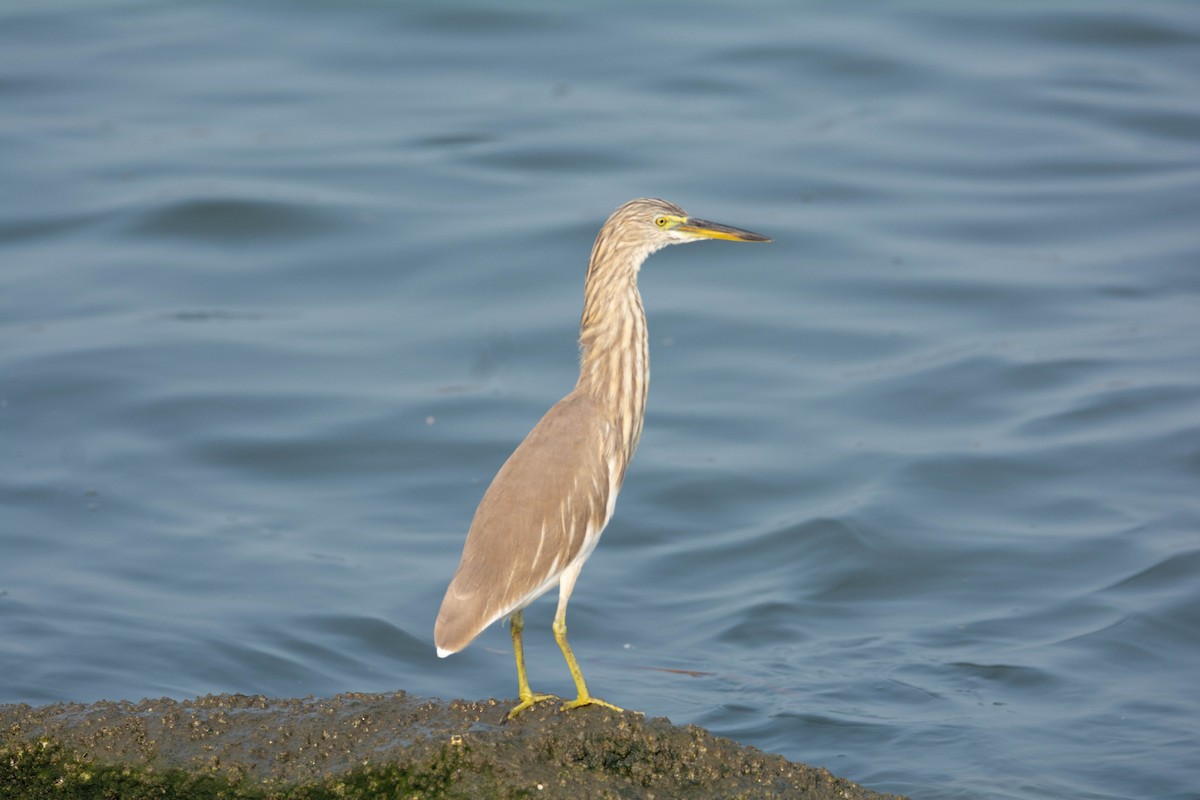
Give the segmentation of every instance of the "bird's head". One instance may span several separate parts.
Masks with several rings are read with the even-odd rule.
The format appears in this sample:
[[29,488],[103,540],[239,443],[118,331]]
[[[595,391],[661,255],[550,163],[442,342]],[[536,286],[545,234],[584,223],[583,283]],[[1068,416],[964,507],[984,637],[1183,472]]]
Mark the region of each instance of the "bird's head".
[[626,202],[613,213],[604,227],[611,237],[627,247],[649,254],[665,246],[709,239],[720,239],[742,242],[771,242],[769,237],[746,230],[689,216],[683,209],[667,201],[654,198],[643,198]]

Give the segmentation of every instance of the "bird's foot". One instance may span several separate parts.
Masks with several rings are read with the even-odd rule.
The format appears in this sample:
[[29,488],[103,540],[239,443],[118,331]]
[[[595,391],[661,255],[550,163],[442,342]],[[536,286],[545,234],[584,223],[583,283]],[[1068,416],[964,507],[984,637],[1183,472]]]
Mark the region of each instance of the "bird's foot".
[[[623,714],[626,710],[617,706],[589,695],[581,695],[574,700],[566,702],[559,709],[565,711],[589,705],[597,705]],[[632,712],[640,714],[642,712]]]
[[560,699],[556,696],[551,694],[538,694],[531,693],[521,696],[519,704],[510,710],[507,716],[508,720],[515,719],[519,714],[541,702]]

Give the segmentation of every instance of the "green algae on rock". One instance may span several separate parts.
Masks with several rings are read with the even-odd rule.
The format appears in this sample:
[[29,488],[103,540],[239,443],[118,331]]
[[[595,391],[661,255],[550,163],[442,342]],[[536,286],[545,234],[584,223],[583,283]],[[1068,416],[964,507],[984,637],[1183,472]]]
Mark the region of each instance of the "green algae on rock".
[[217,695],[182,701],[101,702],[88,706],[73,704],[0,706],[0,796],[19,798],[149,797],[226,798],[362,798],[385,796],[429,798],[595,797],[600,798],[795,798],[860,800],[888,798],[828,773],[715,736],[696,726],[674,726],[667,720],[591,707],[563,714],[550,707],[536,708],[512,723],[503,724],[506,702],[433,701],[397,694],[345,694],[326,699],[269,699],[261,696]]

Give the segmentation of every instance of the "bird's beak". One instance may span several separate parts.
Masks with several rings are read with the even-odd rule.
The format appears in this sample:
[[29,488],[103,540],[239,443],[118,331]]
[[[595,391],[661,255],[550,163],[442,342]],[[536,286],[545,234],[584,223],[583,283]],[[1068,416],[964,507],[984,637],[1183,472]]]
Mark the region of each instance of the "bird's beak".
[[746,230],[704,220],[689,217],[683,222],[676,226],[675,230],[707,238],[746,242],[772,242],[769,237]]

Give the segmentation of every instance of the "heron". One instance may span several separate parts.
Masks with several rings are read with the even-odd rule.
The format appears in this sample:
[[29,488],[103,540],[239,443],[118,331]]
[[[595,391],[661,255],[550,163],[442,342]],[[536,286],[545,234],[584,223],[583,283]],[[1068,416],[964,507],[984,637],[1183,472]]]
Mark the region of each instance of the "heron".
[[566,611],[575,583],[613,513],[617,497],[642,433],[649,377],[647,323],[636,279],[647,256],[666,246],[710,239],[750,242],[772,241],[761,234],[688,216],[680,207],[660,199],[642,198],[623,203],[606,221],[595,240],[586,275],[579,339],[580,373],[575,387],[543,416],[498,471],[478,506],[466,538],[459,565],[448,586],[435,625],[434,639],[439,658],[458,652],[494,622],[508,615],[518,678],[519,703],[506,715],[509,720],[539,703],[560,698],[530,691],[522,641],[524,608],[557,584],[560,593],[552,630],[573,679],[578,697],[561,705],[562,711],[592,705],[623,711],[619,707],[591,695],[567,638]]

